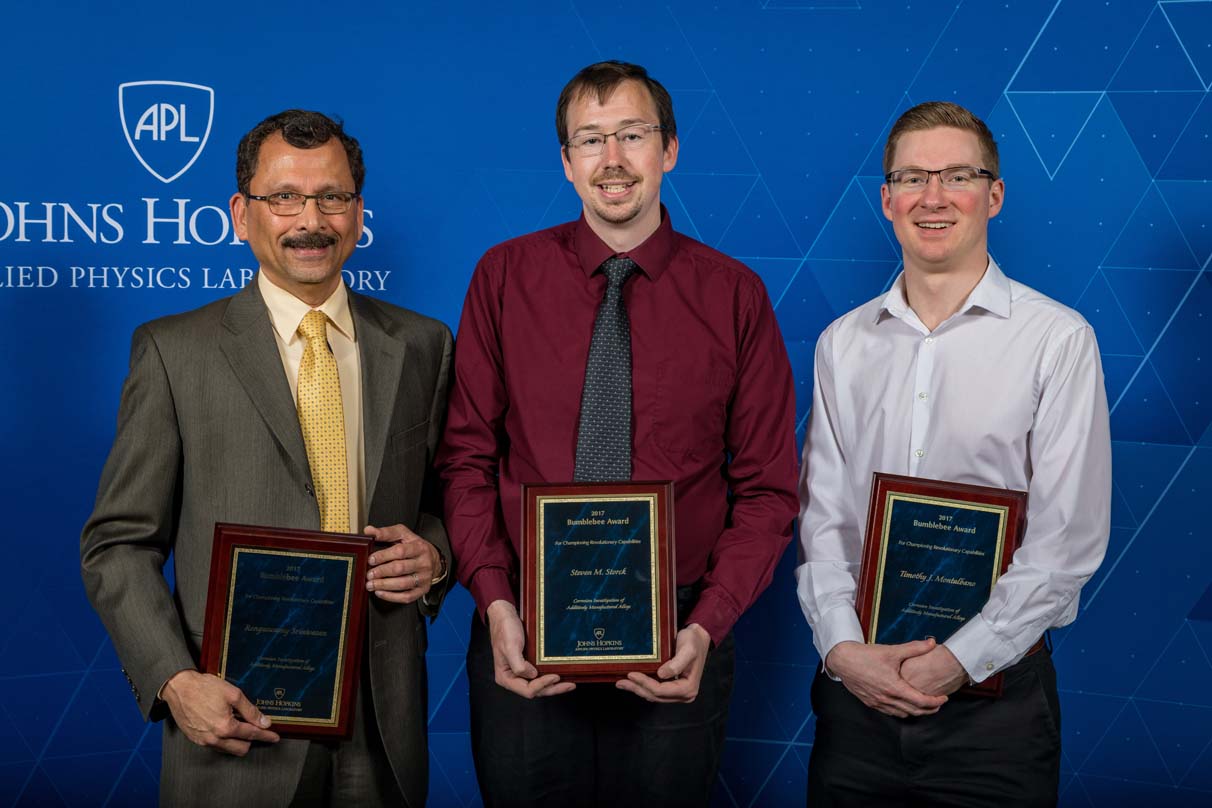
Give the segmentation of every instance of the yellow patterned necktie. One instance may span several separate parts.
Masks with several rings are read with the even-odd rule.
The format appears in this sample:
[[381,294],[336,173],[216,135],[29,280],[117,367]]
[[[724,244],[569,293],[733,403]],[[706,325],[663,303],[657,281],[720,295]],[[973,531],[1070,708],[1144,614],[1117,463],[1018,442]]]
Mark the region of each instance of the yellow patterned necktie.
[[328,317],[320,310],[311,310],[304,317],[297,331],[306,341],[298,375],[297,408],[320,513],[322,530],[342,533],[350,531],[344,417],[337,363],[328,345],[327,336]]

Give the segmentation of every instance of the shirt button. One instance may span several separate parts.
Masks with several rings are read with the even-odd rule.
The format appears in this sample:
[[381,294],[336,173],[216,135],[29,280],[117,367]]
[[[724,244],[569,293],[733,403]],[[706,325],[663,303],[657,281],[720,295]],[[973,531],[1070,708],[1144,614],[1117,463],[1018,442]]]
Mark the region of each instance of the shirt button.
[[920,458],[924,456],[925,452],[921,449],[917,449],[914,453],[916,457]]
[[934,339],[933,337],[926,337],[924,340],[925,344],[929,344],[928,345],[933,343]]
[[917,397],[921,400],[925,400],[928,398],[928,394],[925,392],[919,392]]
[[994,664],[991,662],[987,662],[985,666],[986,671],[992,671],[994,668]]

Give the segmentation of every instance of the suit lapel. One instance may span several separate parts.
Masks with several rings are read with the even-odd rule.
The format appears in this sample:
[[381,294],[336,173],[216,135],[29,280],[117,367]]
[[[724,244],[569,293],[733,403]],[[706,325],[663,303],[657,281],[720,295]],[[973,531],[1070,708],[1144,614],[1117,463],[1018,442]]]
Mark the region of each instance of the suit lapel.
[[349,297],[361,362],[366,492],[367,509],[373,503],[390,429],[407,348],[405,341],[389,322],[383,319],[367,298],[350,291]]
[[223,318],[224,329],[220,335],[220,348],[228,360],[235,374],[278,442],[287,454],[306,475],[309,466],[296,410],[266,308],[254,278],[240,293],[232,297]]

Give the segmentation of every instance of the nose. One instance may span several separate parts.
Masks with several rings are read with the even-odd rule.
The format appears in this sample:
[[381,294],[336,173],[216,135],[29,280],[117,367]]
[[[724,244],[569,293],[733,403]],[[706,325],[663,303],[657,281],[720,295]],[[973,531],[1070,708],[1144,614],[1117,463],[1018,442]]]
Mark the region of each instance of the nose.
[[326,225],[326,217],[319,209],[319,204],[317,199],[311,198],[307,198],[304,202],[303,210],[296,216],[295,225],[297,229],[308,230],[320,229]]
[[602,155],[607,164],[613,165],[618,164],[622,161],[622,145],[616,133],[606,136],[603,148]]
[[932,172],[928,177],[926,186],[922,191],[919,198],[919,204],[931,207],[938,207],[946,203],[941,175],[936,172]]

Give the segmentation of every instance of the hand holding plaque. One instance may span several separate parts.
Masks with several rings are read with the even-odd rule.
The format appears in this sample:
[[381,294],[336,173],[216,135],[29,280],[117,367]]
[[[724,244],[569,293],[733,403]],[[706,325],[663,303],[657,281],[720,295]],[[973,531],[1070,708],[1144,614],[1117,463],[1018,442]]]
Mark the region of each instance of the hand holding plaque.
[[[856,604],[867,642],[892,645],[933,637],[940,644],[983,609],[995,583],[1008,566],[1025,527],[1026,492],[878,473],[874,474],[862,565]],[[1001,694],[1001,675],[964,689],[970,692],[994,696]]]
[[366,574],[371,537],[219,523],[215,529],[202,656],[203,669],[239,688],[251,703],[272,720],[276,734],[288,737],[349,737],[360,668],[363,630],[367,607]]
[[522,619],[526,629],[526,656],[541,675],[553,672],[570,681],[616,681],[631,672],[654,674],[673,654],[675,612],[672,582],[673,554],[672,483],[578,483],[562,485],[528,485],[523,487],[522,578]]

